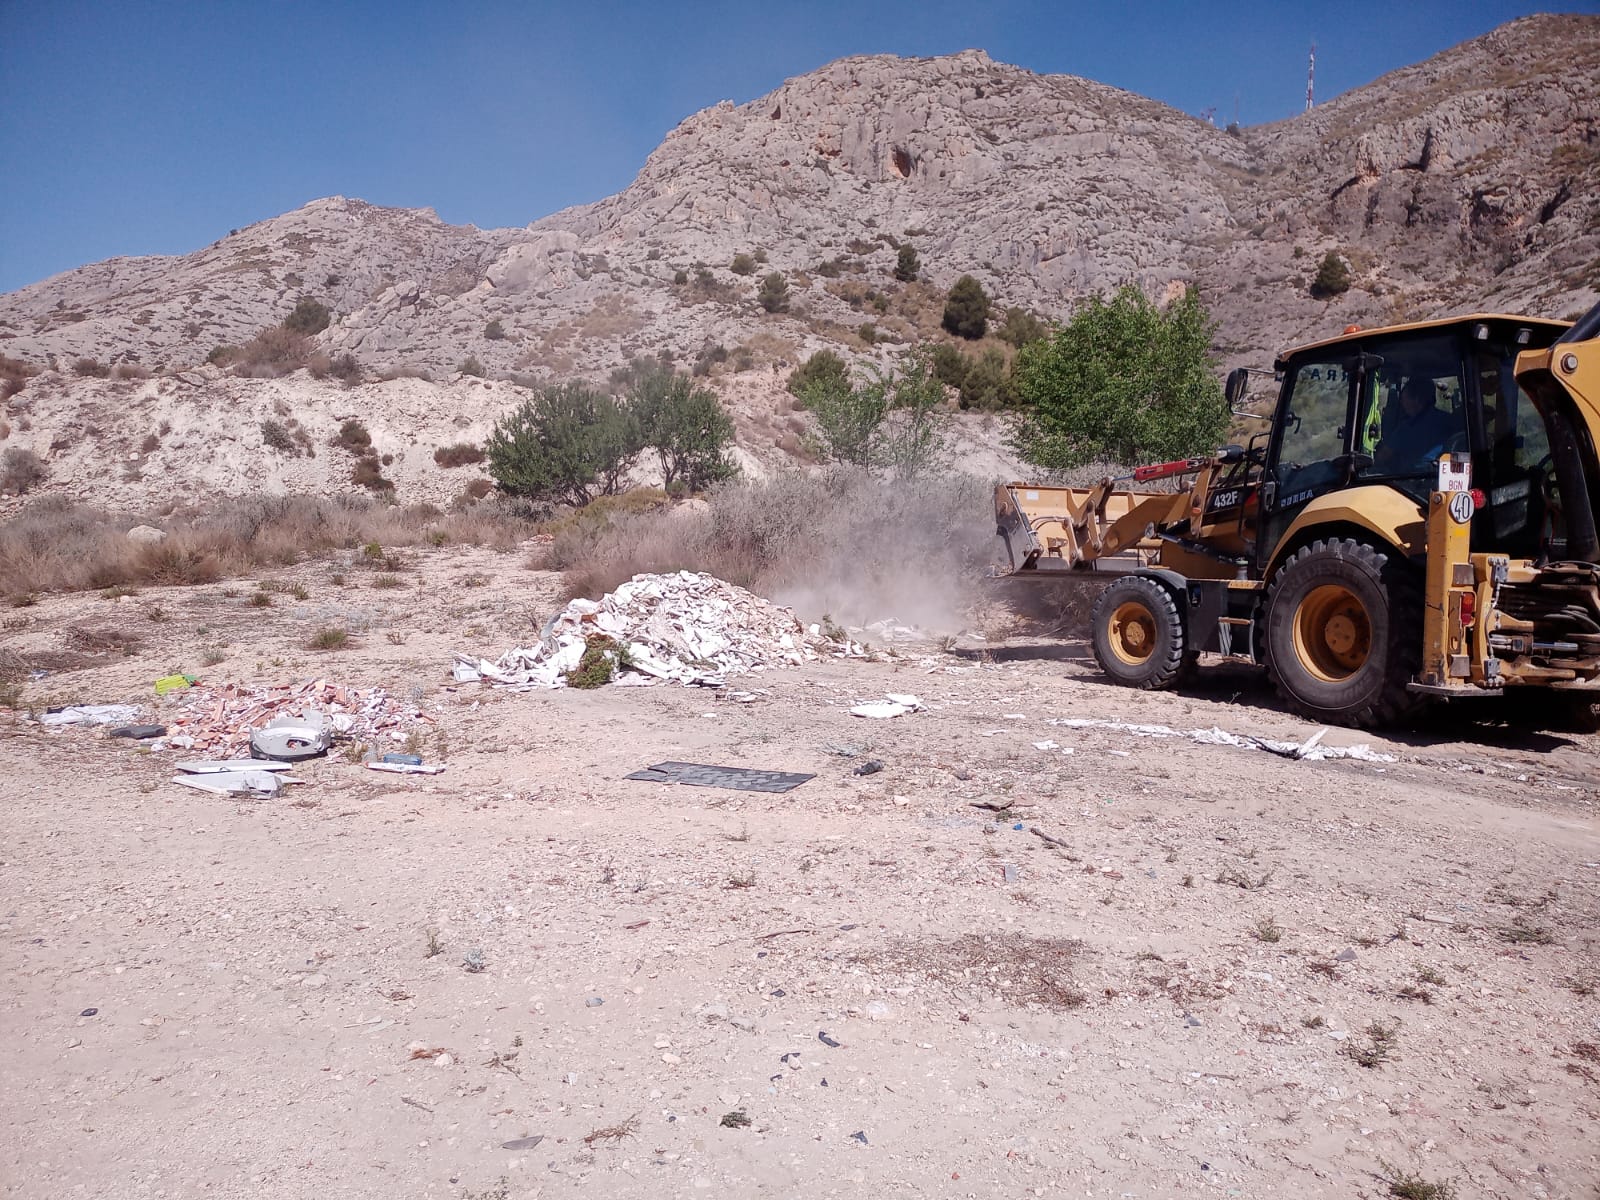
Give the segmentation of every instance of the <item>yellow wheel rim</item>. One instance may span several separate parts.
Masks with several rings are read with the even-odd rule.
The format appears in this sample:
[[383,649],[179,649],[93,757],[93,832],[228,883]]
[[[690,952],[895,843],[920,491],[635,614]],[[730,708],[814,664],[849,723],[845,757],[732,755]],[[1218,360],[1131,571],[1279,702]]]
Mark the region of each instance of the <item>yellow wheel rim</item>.
[[1299,661],[1312,675],[1323,682],[1336,683],[1349,678],[1366,664],[1372,648],[1372,627],[1369,615],[1358,597],[1346,587],[1336,584],[1325,584],[1311,590],[1301,601],[1295,613],[1293,624],[1294,648]]
[[1118,659],[1131,666],[1138,666],[1148,662],[1154,653],[1157,633],[1155,617],[1143,603],[1136,601],[1127,601],[1117,607],[1111,615],[1108,629],[1110,647]]

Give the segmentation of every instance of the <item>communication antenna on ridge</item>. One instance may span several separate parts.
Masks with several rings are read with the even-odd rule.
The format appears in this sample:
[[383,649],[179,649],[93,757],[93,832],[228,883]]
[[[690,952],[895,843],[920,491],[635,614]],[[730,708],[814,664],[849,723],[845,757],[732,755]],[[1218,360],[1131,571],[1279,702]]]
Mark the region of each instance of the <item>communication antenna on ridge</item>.
[[1314,105],[1314,77],[1316,45],[1313,41],[1310,47],[1308,63],[1308,77],[1306,93],[1306,111],[1310,111]]

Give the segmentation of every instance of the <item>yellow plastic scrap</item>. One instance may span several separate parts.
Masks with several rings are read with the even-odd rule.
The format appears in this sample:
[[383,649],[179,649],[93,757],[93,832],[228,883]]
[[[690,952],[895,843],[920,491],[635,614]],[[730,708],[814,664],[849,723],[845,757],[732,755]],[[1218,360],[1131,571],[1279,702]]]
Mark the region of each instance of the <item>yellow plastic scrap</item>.
[[157,679],[154,684],[154,689],[157,695],[165,695],[172,692],[186,689],[198,682],[198,677],[185,674],[174,674]]

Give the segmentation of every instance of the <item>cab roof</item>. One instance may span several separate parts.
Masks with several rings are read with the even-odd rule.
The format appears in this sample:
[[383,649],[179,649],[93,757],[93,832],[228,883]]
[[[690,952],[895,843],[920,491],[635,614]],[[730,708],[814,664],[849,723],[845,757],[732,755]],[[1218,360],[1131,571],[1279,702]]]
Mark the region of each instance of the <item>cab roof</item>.
[[1514,314],[1473,313],[1442,319],[1361,329],[1335,337],[1297,346],[1280,354],[1277,362],[1282,363],[1309,351],[1343,343],[1357,341],[1383,335],[1441,329],[1485,322],[1499,322],[1544,328],[1555,335],[1571,327],[1572,322]]

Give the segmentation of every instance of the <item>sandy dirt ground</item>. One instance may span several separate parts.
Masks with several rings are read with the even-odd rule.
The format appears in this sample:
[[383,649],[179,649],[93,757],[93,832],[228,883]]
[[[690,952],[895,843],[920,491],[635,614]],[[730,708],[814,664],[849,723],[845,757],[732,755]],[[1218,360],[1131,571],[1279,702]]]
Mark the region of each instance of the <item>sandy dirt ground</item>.
[[[150,681],[177,668],[213,683],[270,684],[322,678],[405,696],[431,717],[422,752],[449,765],[437,778],[379,777],[338,751],[299,770],[308,783],[277,800],[232,800],[171,785],[173,759],[87,730],[50,731],[0,713],[0,1016],[0,1193],[8,1197],[968,1197],[1384,1197],[1398,1171],[1475,1198],[1600,1196],[1600,739],[1471,723],[1429,736],[1326,735],[1331,746],[1365,742],[1394,761],[1295,761],[1266,752],[1049,723],[1077,717],[1303,740],[1316,729],[1282,711],[1257,675],[1220,667],[1186,694],[1141,695],[1107,685],[1078,645],[1020,636],[906,648],[888,662],[831,661],[744,677],[754,704],[676,686],[520,693],[450,682],[450,653],[524,645],[556,607],[556,578],[489,552],[440,550],[418,558],[402,588],[377,589],[359,568],[317,563],[282,573],[272,607],[252,607],[253,580],[106,599],[58,596],[5,614],[0,650],[56,665],[26,686],[21,706],[138,699],[160,720]],[[781,796],[626,781],[628,771],[667,759],[815,773]],[[912,691],[928,708],[887,722],[850,717],[851,703]],[[137,637],[134,654],[86,654],[84,630]],[[330,623],[358,635],[340,652],[303,648]]]

